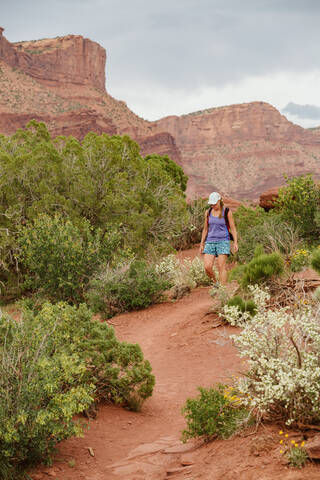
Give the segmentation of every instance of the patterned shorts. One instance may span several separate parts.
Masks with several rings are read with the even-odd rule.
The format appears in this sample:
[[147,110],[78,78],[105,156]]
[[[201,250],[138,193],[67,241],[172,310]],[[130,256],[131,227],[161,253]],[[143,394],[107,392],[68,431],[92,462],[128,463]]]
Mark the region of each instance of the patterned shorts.
[[230,241],[228,240],[226,241],[206,242],[205,245],[203,252],[205,254],[215,255],[216,257],[222,254],[230,255]]

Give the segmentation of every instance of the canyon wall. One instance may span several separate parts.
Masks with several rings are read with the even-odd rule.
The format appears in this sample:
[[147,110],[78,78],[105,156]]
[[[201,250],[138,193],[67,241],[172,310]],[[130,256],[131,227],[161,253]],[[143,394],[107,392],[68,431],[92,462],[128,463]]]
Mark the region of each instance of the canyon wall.
[[139,143],[143,155],[151,153],[166,154],[182,166],[189,179],[187,190],[187,197],[207,196],[212,190],[217,190],[228,196],[240,199],[257,199],[264,190],[284,184],[284,175],[293,176],[312,172],[316,178],[320,178],[320,129],[306,130],[290,122],[268,103],[256,102],[209,109],[180,116],[170,116],[154,122],[146,121],[132,112],[124,102],[113,98],[105,91],[105,72],[106,52],[100,45],[80,36],[70,35],[53,39],[11,43],[7,41],[0,28],[0,133],[10,134],[33,118],[46,123],[52,135],[72,135],[81,140],[89,131],[112,134],[128,134]]
[[3,35],[3,28],[0,31],[0,58],[12,67],[18,69],[39,81],[47,85],[62,84],[77,84],[92,86],[102,91],[105,91],[105,74],[106,52],[99,44],[83,37],[74,35],[70,35],[53,39],[46,39],[34,41],[29,41],[13,43],[8,42]]
[[160,130],[165,130],[171,133],[181,154],[181,164],[189,178],[189,193],[192,197],[197,194],[205,195],[208,191],[216,189],[237,198],[257,198],[262,191],[284,183],[284,175],[292,176],[311,172],[320,177],[320,136],[290,122],[269,104],[262,102],[251,103],[215,108],[180,116],[170,116],[156,122],[156,127]]

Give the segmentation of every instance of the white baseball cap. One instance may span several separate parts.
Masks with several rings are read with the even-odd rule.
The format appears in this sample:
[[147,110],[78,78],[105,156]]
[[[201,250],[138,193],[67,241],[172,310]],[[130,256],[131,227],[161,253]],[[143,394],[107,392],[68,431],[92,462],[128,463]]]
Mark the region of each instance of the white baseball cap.
[[220,194],[216,192],[212,192],[209,197],[208,204],[211,205],[215,205],[221,198]]

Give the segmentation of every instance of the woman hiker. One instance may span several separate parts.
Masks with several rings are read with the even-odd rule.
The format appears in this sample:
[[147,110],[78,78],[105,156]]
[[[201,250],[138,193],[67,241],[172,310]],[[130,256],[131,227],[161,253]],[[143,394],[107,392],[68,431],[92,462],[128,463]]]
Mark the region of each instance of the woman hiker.
[[222,285],[227,284],[227,275],[226,264],[227,258],[230,254],[230,240],[233,236],[234,244],[233,251],[235,254],[238,250],[237,233],[232,213],[228,208],[224,210],[223,201],[219,193],[213,191],[209,197],[208,204],[210,208],[205,213],[205,218],[200,247],[200,253],[204,253],[204,266],[207,274],[213,281],[217,281],[213,272],[213,265],[216,256],[219,275],[219,280]]

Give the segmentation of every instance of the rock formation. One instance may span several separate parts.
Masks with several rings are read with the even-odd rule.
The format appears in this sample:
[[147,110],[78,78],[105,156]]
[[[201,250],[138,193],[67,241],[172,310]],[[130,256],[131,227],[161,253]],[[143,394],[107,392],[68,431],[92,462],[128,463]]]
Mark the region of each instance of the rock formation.
[[0,27],[0,133],[10,134],[22,127],[32,118],[46,122],[52,135],[73,135],[80,139],[90,131],[112,134],[128,134],[140,144],[142,154],[154,153],[167,154],[182,166],[189,179],[187,193],[188,197],[207,196],[213,189],[237,199],[259,199],[260,193],[284,182],[283,174],[290,176],[313,173],[316,178],[320,178],[320,129],[306,130],[290,122],[268,103],[259,102],[208,109],[186,115],[166,117],[155,122],[149,122],[135,115],[124,102],[113,99],[105,90],[105,50],[95,42],[76,35],[34,41],[11,43],[6,40]]
[[253,102],[251,103],[210,109],[179,117],[175,116],[164,118],[155,123],[159,129],[169,131],[174,138],[181,153],[181,164],[191,180],[190,188],[203,195],[211,189],[218,189],[236,198],[258,198],[261,192],[273,186],[284,183],[283,175],[288,174],[289,176],[311,172],[320,174],[320,138],[311,132],[291,123],[272,106],[263,102]]
[[60,83],[66,87],[66,84],[85,85],[92,86],[104,92],[105,90],[105,74],[106,52],[100,45],[88,39],[74,35],[70,35],[53,39],[46,39],[34,41],[19,42],[11,44],[3,37],[3,27],[0,31],[0,59],[12,67],[18,69],[46,85],[53,86]]
[[260,195],[259,204],[260,207],[265,209],[267,211],[273,208],[274,208],[274,204],[276,199],[278,198],[279,190],[280,187],[274,187],[264,192]]

